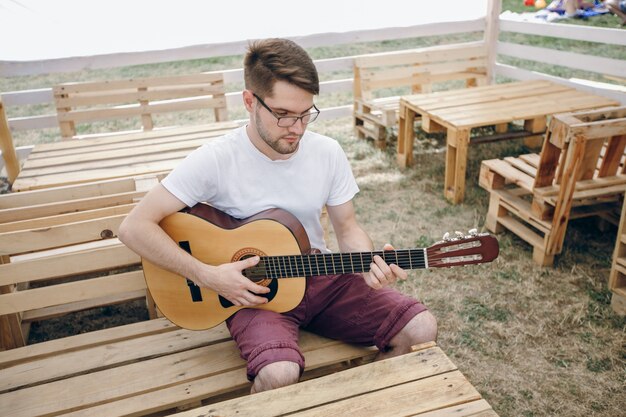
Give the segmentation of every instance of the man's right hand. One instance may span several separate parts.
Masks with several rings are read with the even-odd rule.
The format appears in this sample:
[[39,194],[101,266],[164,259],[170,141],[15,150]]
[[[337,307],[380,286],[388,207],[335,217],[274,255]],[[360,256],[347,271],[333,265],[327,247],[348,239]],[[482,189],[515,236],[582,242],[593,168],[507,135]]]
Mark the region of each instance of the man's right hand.
[[198,277],[199,282],[199,286],[209,288],[227,299],[236,306],[244,306],[248,307],[268,303],[267,299],[256,294],[265,294],[270,292],[270,288],[259,285],[242,275],[242,271],[247,268],[254,266],[259,262],[260,258],[256,256],[235,262],[220,265],[209,269],[205,269],[206,273]]

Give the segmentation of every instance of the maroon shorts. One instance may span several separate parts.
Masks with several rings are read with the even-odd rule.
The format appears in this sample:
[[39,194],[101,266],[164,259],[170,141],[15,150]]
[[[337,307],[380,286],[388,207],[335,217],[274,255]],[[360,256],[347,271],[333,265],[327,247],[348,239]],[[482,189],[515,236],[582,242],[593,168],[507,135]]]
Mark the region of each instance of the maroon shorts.
[[298,346],[298,336],[300,327],[323,336],[354,344],[375,345],[382,351],[386,350],[392,338],[416,315],[426,310],[425,306],[418,301],[388,287],[376,291],[368,286],[361,275],[356,274],[307,277],[307,286],[304,298],[296,308],[286,313],[277,313],[270,311],[255,309],[243,309],[228,319],[227,324],[233,338],[239,347],[242,357],[248,362],[247,375],[250,380],[254,379],[260,369],[273,362],[288,361],[298,363],[302,372],[304,368],[304,358]]

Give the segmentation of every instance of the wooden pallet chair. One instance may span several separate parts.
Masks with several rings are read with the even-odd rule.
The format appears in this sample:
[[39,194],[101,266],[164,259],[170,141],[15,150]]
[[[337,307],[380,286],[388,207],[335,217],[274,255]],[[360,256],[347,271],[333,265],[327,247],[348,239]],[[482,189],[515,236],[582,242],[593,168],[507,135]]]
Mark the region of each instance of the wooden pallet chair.
[[614,212],[626,189],[626,170],[623,161],[626,144],[626,106],[555,115],[551,120],[541,153],[482,161],[479,184],[490,193],[489,207],[486,220],[486,227],[495,234],[507,229],[533,246],[533,260],[541,266],[553,265],[555,255],[561,253],[569,220],[580,217],[609,215]]
[[434,84],[446,83],[450,81],[463,80],[466,87],[487,84],[487,50],[483,41],[415,49],[409,51],[381,53],[359,56],[354,59],[354,119],[356,134],[359,138],[373,138],[377,146],[381,148],[385,147],[389,131],[397,126],[398,121],[399,99],[398,91],[405,91],[400,94],[411,94],[431,92]]
[[[155,115],[160,114],[196,110],[208,110],[213,112],[213,121],[218,122],[228,120],[223,73],[219,72],[197,74],[91,82],[77,82],[60,84],[52,87],[59,125],[63,139],[78,138],[76,125],[112,120],[137,119],[142,131],[149,131],[155,128]],[[118,134],[123,130],[116,126],[113,133]],[[205,119],[203,123],[210,121]],[[174,122],[170,126],[178,124]]]

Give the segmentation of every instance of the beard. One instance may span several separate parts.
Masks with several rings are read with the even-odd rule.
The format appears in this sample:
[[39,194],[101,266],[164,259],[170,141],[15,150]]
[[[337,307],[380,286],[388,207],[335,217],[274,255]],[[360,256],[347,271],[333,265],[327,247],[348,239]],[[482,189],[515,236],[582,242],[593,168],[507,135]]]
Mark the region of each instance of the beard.
[[[303,135],[299,135],[291,134],[280,136],[276,138],[267,130],[260,120],[259,114],[259,109],[257,106],[255,113],[254,123],[257,131],[262,140],[272,149],[278,153],[284,155],[292,154],[297,151],[301,139]],[[292,138],[297,136],[298,140],[292,143],[286,140],[286,137]]]

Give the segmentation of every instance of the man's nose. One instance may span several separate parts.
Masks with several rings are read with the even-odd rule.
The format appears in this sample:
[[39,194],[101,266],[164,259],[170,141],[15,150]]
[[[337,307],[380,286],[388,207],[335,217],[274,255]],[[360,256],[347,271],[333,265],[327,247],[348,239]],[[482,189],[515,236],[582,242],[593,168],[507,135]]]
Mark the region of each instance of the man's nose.
[[306,127],[307,126],[303,123],[302,119],[298,119],[294,125],[293,125],[289,128],[290,132],[296,133],[297,134],[301,134],[305,131]]

